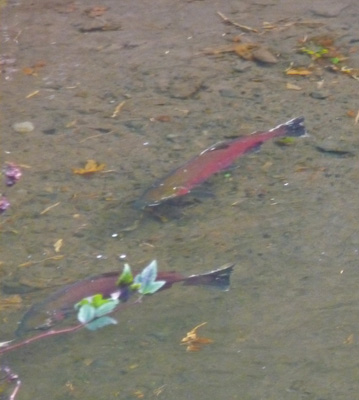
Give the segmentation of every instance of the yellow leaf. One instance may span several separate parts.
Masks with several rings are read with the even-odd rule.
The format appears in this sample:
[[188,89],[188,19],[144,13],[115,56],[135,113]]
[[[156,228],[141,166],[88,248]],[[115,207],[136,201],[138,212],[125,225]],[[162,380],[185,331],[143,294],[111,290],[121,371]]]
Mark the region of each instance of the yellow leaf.
[[13,295],[3,298],[1,298],[0,305],[0,310],[9,309],[16,309],[21,308],[22,304],[22,300],[20,296],[18,295]]
[[60,251],[63,244],[63,239],[61,239],[57,240],[54,244],[54,249],[57,254]]
[[186,345],[187,346],[186,351],[198,351],[201,349],[200,345],[203,344],[208,344],[213,343],[213,340],[208,338],[203,337],[199,337],[197,334],[197,330],[204,325],[208,323],[206,322],[205,322],[198,325],[190,331],[188,332],[187,333],[186,337],[182,338],[181,343],[182,345]]
[[292,75],[307,76],[312,74],[312,71],[308,70],[310,69],[304,68],[299,67],[297,68],[290,68],[286,70],[286,74],[288,75]]
[[72,168],[72,170],[74,174],[83,175],[89,175],[98,172],[103,171],[105,167],[105,164],[102,163],[102,164],[99,163],[94,160],[88,160],[84,168]]

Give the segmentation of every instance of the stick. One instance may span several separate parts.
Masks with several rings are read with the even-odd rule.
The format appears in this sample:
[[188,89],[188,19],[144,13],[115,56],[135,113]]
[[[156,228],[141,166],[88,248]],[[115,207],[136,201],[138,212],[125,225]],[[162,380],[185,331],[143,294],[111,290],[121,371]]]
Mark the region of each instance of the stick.
[[19,342],[0,349],[0,354],[6,353],[6,352],[14,350],[18,348],[47,337],[63,334],[68,333],[74,332],[85,326],[84,324],[79,324],[77,325],[59,330],[51,330],[32,337]]
[[251,32],[258,33],[259,31],[253,28],[243,25],[237,23],[231,20],[222,13],[218,11],[217,10],[217,14],[222,18],[225,23],[232,25],[240,29],[245,32]]

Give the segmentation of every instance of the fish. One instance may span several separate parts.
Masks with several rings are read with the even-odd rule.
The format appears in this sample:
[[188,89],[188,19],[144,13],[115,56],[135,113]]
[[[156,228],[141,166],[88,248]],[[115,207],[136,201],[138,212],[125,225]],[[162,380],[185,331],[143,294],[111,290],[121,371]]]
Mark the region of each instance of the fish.
[[[46,330],[51,328],[65,319],[76,313],[74,305],[83,299],[100,293],[105,298],[110,298],[112,294],[118,293],[120,302],[125,303],[129,298],[132,292],[128,286],[117,286],[120,271],[115,272],[109,272],[86,278],[67,285],[61,288],[42,301],[32,306],[25,314],[20,322],[16,332],[16,336],[20,337],[34,330]],[[158,272],[156,280],[166,282],[160,290],[169,289],[176,283],[183,283],[183,285],[199,285],[212,286],[225,291],[229,290],[230,278],[232,272],[235,264],[229,263],[214,270],[205,273],[185,276],[180,273],[172,271],[168,272]]]
[[264,142],[274,138],[288,136],[295,137],[306,136],[307,134],[304,124],[304,117],[297,117],[273,128],[267,131],[261,131],[255,132],[247,136],[243,136],[230,140],[216,143],[157,181],[145,191],[139,199],[135,201],[134,206],[137,210],[157,206],[166,201],[189,194],[191,190],[205,181],[214,174],[229,167],[235,160],[241,156],[259,148]]

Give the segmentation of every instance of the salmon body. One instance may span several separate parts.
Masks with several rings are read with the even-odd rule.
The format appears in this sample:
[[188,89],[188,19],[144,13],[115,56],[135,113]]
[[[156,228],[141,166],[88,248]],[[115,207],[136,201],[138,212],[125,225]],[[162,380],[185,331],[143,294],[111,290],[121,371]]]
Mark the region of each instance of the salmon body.
[[142,209],[146,207],[156,206],[167,200],[182,196],[188,194],[192,189],[206,180],[215,173],[227,168],[239,157],[257,148],[263,143],[274,138],[286,136],[302,136],[306,134],[304,123],[304,117],[298,117],[267,131],[253,133],[249,136],[241,137],[235,139],[214,144],[186,163],[173,171],[152,185],[135,203],[135,207]]
[[[52,327],[69,316],[75,313],[74,305],[83,299],[98,294],[102,294],[104,298],[110,298],[112,294],[117,293],[121,303],[126,302],[133,292],[126,286],[118,287],[117,282],[121,272],[116,271],[103,274],[81,280],[63,287],[39,303],[32,306],[23,317],[16,332],[17,336],[22,336],[23,334],[32,330],[44,330]],[[177,272],[158,272],[156,280],[167,282],[160,290],[168,289],[175,283],[181,282],[185,285],[202,285],[213,286],[223,290],[229,290],[230,278],[234,264],[227,264],[217,269],[204,274],[192,275],[187,277]]]

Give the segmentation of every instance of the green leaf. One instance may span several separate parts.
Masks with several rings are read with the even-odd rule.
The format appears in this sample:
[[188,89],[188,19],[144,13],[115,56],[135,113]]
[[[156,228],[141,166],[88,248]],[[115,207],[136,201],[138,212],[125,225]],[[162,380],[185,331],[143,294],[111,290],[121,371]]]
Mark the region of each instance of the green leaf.
[[99,329],[108,325],[115,324],[117,324],[117,321],[111,317],[105,316],[97,319],[96,319],[89,323],[85,325],[86,328],[92,331]]
[[334,64],[339,64],[340,63],[340,59],[338,57],[334,57],[329,60]]
[[162,286],[166,284],[166,281],[156,281],[154,282],[149,283],[146,285],[141,285],[140,289],[138,290],[140,294],[144,294],[142,295],[148,294],[152,294],[158,291]]
[[123,271],[119,277],[116,283],[116,285],[130,285],[133,281],[133,276],[130,265],[126,263],[125,262]]
[[95,308],[92,306],[88,304],[83,304],[80,308],[77,317],[78,319],[81,323],[86,324],[91,321],[95,318]]
[[91,299],[91,303],[90,303],[93,307],[98,308],[110,301],[112,300],[108,299],[104,299],[102,294],[95,294]]
[[156,281],[157,275],[157,261],[153,260],[148,266],[143,269],[143,271],[134,278],[134,283],[132,286],[137,285],[139,294],[150,294],[154,293],[160,289],[166,282],[164,281]]
[[77,310],[82,306],[86,304],[91,304],[91,297],[89,298],[85,298],[83,299],[79,302],[74,305],[75,309]]
[[117,300],[112,300],[108,299],[106,303],[104,303],[99,307],[95,309],[95,316],[97,317],[101,317],[112,312],[116,307],[119,303],[119,301]]

